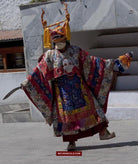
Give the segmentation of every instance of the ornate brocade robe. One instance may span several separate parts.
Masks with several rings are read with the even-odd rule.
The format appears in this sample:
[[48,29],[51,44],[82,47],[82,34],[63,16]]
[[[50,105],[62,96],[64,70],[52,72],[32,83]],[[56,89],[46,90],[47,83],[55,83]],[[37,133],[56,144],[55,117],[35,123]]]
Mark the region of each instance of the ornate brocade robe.
[[44,53],[42,59],[34,69],[32,74],[27,77],[27,80],[22,83],[23,88],[28,97],[41,113],[48,123],[49,125],[53,125],[54,133],[56,136],[60,136],[77,134],[81,131],[87,131],[87,130],[97,126],[104,122],[108,123],[108,122],[105,116],[107,105],[108,96],[111,84],[113,73],[114,60],[112,59],[105,60],[97,57],[91,56],[86,52],[80,48],[76,46],[69,46],[66,51],[62,53],[56,49],[50,50]]

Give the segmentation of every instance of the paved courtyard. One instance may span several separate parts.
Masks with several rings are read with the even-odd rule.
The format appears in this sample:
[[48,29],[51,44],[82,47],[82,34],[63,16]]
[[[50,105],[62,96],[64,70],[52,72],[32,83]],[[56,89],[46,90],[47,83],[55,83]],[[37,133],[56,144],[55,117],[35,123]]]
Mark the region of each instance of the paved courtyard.
[[116,131],[116,138],[106,141],[100,141],[97,135],[83,139],[79,140],[77,143],[77,149],[82,152],[82,156],[56,156],[56,151],[66,151],[67,143],[63,143],[61,138],[57,138],[53,136],[53,129],[43,122],[39,123],[10,123],[0,124],[0,164],[60,164],[82,164],[86,163],[97,164],[138,164],[138,120],[126,120],[124,121],[111,121],[109,125],[109,131]]

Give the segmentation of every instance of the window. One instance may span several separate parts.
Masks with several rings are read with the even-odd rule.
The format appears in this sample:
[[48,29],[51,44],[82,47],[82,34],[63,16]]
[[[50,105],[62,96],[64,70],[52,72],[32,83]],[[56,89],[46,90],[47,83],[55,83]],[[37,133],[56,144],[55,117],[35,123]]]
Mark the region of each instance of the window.
[[0,72],[4,72],[17,71],[25,71],[25,63],[24,58],[23,47],[7,47],[5,48],[0,48]]
[[3,56],[4,55],[0,54],[0,69],[3,69],[4,67],[3,60]]

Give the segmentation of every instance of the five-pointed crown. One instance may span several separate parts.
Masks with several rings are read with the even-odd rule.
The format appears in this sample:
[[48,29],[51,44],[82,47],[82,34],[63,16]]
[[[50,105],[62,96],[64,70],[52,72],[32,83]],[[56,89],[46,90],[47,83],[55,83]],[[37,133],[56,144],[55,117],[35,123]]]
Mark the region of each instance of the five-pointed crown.
[[[66,18],[63,20],[50,25],[47,25],[47,21],[45,20],[43,20],[44,13],[45,13],[43,9],[42,10],[41,19],[44,31],[44,36],[43,40],[44,44],[44,48],[50,48],[51,50],[52,46],[51,41],[53,41],[55,43],[60,42],[64,40],[70,41],[69,40],[71,39],[70,30],[69,22],[70,20],[70,16],[67,9],[67,4],[63,2],[63,3],[65,7],[65,12]],[[58,26],[57,27],[53,29],[49,29],[54,26]],[[64,25],[61,25],[62,24]]]

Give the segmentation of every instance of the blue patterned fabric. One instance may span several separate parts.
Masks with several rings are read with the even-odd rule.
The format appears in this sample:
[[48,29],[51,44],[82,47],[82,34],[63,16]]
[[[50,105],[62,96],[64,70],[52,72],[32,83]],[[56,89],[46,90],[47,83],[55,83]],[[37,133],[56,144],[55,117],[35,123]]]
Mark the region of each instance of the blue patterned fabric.
[[86,105],[86,103],[83,97],[82,96],[81,87],[81,83],[80,78],[76,75],[75,75],[71,77],[70,77],[66,75],[65,75],[60,78],[59,78],[58,82],[58,86],[60,93],[60,94],[62,101],[63,110],[65,111],[69,111],[80,108]]
[[124,72],[124,68],[123,67],[118,59],[117,60],[116,58],[115,63],[118,68],[120,72]]
[[95,63],[95,68],[94,75],[92,81],[92,91],[94,91],[94,88],[97,84],[97,80],[99,76],[100,62],[101,62],[100,58],[96,58]]
[[62,127],[63,123],[61,122],[59,122],[58,125],[57,129],[60,133],[62,131]]

